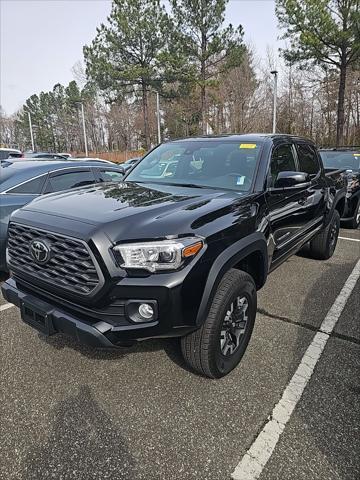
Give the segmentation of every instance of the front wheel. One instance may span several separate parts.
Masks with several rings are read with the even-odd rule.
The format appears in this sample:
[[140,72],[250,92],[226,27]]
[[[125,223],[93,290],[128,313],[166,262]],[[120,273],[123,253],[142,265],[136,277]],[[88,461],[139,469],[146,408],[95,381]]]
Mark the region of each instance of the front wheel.
[[182,338],[181,343],[182,352],[185,360],[196,372],[211,378],[219,378],[225,376],[238,365],[248,345],[253,328],[256,314],[257,298],[255,283],[250,275],[242,271],[231,269],[222,279],[213,299],[208,316],[200,329]]
[[310,254],[313,258],[323,260],[329,259],[333,254],[335,250],[338,238],[340,227],[340,215],[338,211],[334,210],[332,218],[327,227],[320,232],[315,237],[310,243]]

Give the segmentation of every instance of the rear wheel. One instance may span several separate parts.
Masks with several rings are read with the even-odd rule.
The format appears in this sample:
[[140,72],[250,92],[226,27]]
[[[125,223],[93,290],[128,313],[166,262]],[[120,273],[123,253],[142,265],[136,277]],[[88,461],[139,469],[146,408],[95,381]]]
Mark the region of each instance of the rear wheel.
[[322,230],[310,243],[310,254],[313,258],[323,260],[329,259],[333,254],[335,250],[338,238],[340,226],[340,215],[338,211],[334,210],[332,218],[330,222],[325,229]]
[[182,352],[185,360],[196,372],[211,378],[222,378],[238,365],[248,345],[255,321],[257,300],[255,284],[251,276],[242,271],[233,269],[226,273],[219,285],[215,295],[207,318],[201,328],[181,339]]

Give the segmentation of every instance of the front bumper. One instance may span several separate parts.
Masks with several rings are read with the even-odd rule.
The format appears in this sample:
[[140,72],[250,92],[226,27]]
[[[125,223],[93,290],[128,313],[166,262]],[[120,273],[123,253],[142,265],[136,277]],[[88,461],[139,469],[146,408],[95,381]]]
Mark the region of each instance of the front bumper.
[[128,346],[139,340],[151,338],[182,336],[195,329],[193,325],[175,324],[170,320],[172,316],[176,316],[175,304],[177,303],[176,298],[166,300],[166,311],[162,308],[164,304],[162,299],[153,301],[157,311],[159,307],[164,311],[161,319],[157,315],[155,320],[144,323],[132,323],[127,313],[127,306],[137,300],[131,299],[124,301],[120,315],[111,315],[108,310],[104,313],[98,310],[84,309],[75,311],[69,303],[62,305],[52,298],[49,304],[47,297],[27,290],[23,285],[19,286],[14,278],[9,278],[1,287],[4,298],[9,302],[15,304],[20,310],[22,320],[45,335],[53,335],[57,333],[63,333],[76,338],[79,342],[96,347],[109,347]]

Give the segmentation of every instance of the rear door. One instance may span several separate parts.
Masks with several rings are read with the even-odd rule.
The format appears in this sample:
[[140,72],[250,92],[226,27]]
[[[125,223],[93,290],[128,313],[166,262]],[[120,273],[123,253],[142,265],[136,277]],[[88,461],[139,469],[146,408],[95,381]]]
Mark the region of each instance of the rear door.
[[317,227],[323,220],[326,208],[325,201],[325,188],[322,172],[320,157],[315,147],[306,141],[296,140],[295,142],[297,154],[299,171],[303,172],[308,174],[310,180],[309,185],[304,193],[304,196],[301,214],[303,221],[303,226],[305,235],[310,230]]
[[295,146],[291,141],[278,144],[273,147],[268,175],[266,197],[269,210],[269,218],[271,226],[273,246],[269,245],[270,254],[272,253],[272,262],[275,263],[288,253],[294,245],[299,242],[303,233],[305,226],[304,224],[303,205],[306,200],[306,190],[303,188],[281,189],[274,188],[276,178],[280,172],[287,171],[298,171],[297,156]]

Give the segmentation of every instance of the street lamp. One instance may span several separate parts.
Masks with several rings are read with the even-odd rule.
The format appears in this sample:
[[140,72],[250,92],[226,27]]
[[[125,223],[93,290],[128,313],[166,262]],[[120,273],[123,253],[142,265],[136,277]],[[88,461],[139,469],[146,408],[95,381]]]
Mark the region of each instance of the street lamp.
[[82,120],[83,132],[84,141],[85,153],[86,157],[88,157],[88,151],[87,140],[85,123],[84,108],[83,102],[75,102],[76,104],[81,105]]
[[157,132],[158,142],[160,145],[161,141],[161,126],[160,107],[160,97],[159,92],[150,88],[148,91],[151,93],[157,94],[156,95],[156,107],[157,127]]
[[272,133],[276,133],[276,124],[277,104],[277,85],[278,71],[274,70],[270,72],[273,76],[274,74],[274,84],[273,103],[273,126]]
[[35,152],[35,148],[33,132],[31,116],[30,111],[28,111],[28,117],[29,125],[31,140],[32,147],[32,151]]
[[157,122],[158,140],[159,145],[161,142],[161,133],[160,116],[160,107],[159,94],[160,93],[156,92],[156,99],[157,117]]

